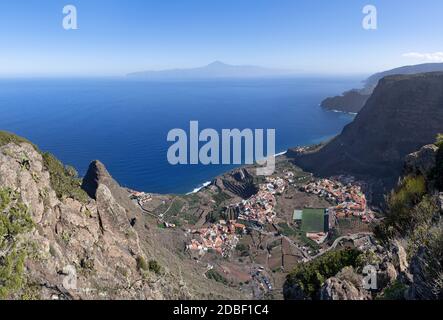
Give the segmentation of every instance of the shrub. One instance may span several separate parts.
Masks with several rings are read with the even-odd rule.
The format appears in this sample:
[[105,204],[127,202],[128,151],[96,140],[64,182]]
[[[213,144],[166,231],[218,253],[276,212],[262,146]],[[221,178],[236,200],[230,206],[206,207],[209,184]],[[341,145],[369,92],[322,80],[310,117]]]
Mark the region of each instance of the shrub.
[[0,131],[0,147],[6,145],[10,143],[14,143],[18,145],[22,143],[26,143],[30,144],[37,150],[39,149],[33,144],[26,139],[18,136],[14,134],[8,132],[2,131]]
[[249,250],[249,246],[245,244],[240,244],[240,243],[236,245],[236,249],[240,254],[243,257],[249,256],[250,254]]
[[366,266],[369,265],[377,265],[381,263],[382,262],[380,257],[372,251],[366,251],[361,254],[360,254],[356,260],[356,266],[362,269]]
[[208,279],[211,279],[215,281],[223,284],[226,285],[228,284],[228,280],[218,272],[216,270],[212,269],[208,271],[207,271],[206,275]]
[[298,286],[303,292],[305,296],[311,299],[318,299],[319,295],[319,291],[324,282],[329,278],[335,275],[345,267],[350,266],[355,267],[357,263],[357,260],[361,253],[358,249],[345,249],[341,250],[328,252],[320,257],[307,263],[298,264],[287,277],[285,286]]
[[278,224],[278,227],[281,229],[279,230],[282,235],[290,237],[292,236],[296,236],[297,234],[297,232],[293,229],[285,222],[282,222]]
[[149,263],[149,269],[152,273],[153,272],[157,274],[160,274],[161,272],[161,267],[159,263],[155,260],[150,260]]
[[139,271],[147,271],[149,269],[145,259],[141,256],[139,256],[136,258],[137,268]]
[[[33,146],[35,150],[42,155],[44,166],[49,172],[51,185],[60,199],[66,197],[73,198],[84,203],[88,201],[88,196],[81,188],[81,179],[78,178],[78,173],[73,167],[64,165],[50,153],[43,153],[33,144],[26,139],[4,131],[0,131],[0,147],[12,143],[18,144],[27,143]],[[24,158],[20,163],[23,169],[29,169],[30,164],[28,159]]]
[[223,192],[219,192],[212,196],[213,199],[216,203],[216,207],[220,206],[223,202],[230,199],[232,197],[227,194],[228,193]]
[[378,237],[385,240],[398,235],[404,236],[412,229],[416,226],[416,221],[413,208],[419,204],[423,199],[426,193],[426,179],[422,176],[406,176],[397,189],[391,192],[391,193],[387,198],[387,217],[380,225],[376,226],[375,232]]
[[85,191],[81,189],[81,179],[77,178],[77,173],[75,169],[71,167],[66,167],[57,159],[53,155],[49,153],[43,153],[43,159],[45,168],[49,171],[50,175],[50,181],[52,187],[56,193],[58,198],[62,199],[67,197],[72,198],[81,202],[85,203],[88,201],[88,197]]
[[24,233],[31,231],[34,227],[34,223],[29,213],[27,208],[23,203],[12,200],[16,197],[15,193],[8,189],[0,189],[0,249],[4,249],[14,243],[18,235]]
[[34,223],[30,215],[27,207],[18,199],[18,195],[9,189],[0,189],[0,251],[3,251],[0,260],[0,299],[5,299],[14,298],[14,295],[20,291],[24,285],[25,281],[24,274],[24,265],[26,258],[26,247],[20,245],[17,239],[20,235],[31,231],[34,227]]
[[443,135],[439,134],[437,138],[437,140],[436,144],[439,148],[439,149],[436,156],[436,167],[434,168],[433,177],[435,181],[436,188],[440,190],[441,192],[443,189]]
[[0,266],[0,299],[8,299],[13,298],[14,294],[21,290],[25,282],[24,275],[24,267],[26,256],[26,254],[23,250],[19,251],[14,250],[8,254],[1,259]]
[[443,146],[443,134],[438,134],[436,140],[435,145],[440,148]]
[[389,286],[384,290],[382,296],[379,297],[380,300],[404,300],[405,291],[407,290],[407,286],[404,284],[397,280]]

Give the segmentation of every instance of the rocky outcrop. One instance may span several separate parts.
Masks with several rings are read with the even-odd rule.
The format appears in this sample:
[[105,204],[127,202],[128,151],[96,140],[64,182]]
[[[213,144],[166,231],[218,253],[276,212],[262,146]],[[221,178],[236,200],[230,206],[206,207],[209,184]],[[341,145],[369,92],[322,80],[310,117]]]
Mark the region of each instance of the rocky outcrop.
[[409,299],[418,300],[443,300],[443,266],[442,253],[437,253],[437,256],[433,256],[431,251],[425,247],[421,247],[416,255],[412,258],[410,270],[413,277],[413,281],[407,294]]
[[[115,217],[115,219],[119,218],[121,220],[125,219],[125,223],[128,223],[132,221],[136,221],[138,215],[142,213],[140,207],[130,200],[130,195],[128,191],[120,186],[112,177],[104,165],[100,161],[96,160],[91,163],[89,167],[86,175],[83,179],[82,187],[88,194],[91,198],[96,199],[98,204],[105,204],[108,206],[111,202],[111,200],[120,206],[123,210],[122,214]],[[103,208],[102,211],[108,211],[115,212],[111,208]],[[117,221],[113,221],[110,223],[117,223]],[[120,221],[121,224],[124,221]]]
[[283,289],[283,293],[286,300],[299,300],[297,301],[304,300],[308,300],[308,298],[304,293],[304,292],[300,286],[296,285],[287,285],[286,282]]
[[369,292],[362,287],[363,283],[363,277],[355,272],[352,267],[346,267],[334,277],[328,279],[321,288],[320,297],[321,300],[370,300],[371,296]]
[[295,156],[295,163],[304,169],[321,176],[328,176],[340,174],[349,174],[364,179],[382,180],[382,186],[377,189],[379,195],[388,191],[394,186],[402,172],[405,156],[417,150],[423,146],[434,142],[438,133],[443,132],[443,73],[431,73],[407,76],[393,76],[382,79],[365,106],[352,123],[345,127],[342,133],[318,151],[305,154],[299,154]]
[[[241,294],[222,285],[206,279],[202,276],[203,272],[167,249],[169,244],[165,240],[160,247],[158,235],[145,227],[151,221],[129,200],[127,191],[119,186],[100,162],[93,162],[83,184],[92,198],[84,203],[68,197],[58,198],[51,184],[51,174],[46,167],[41,153],[32,144],[11,142],[0,147],[0,214],[8,219],[0,221],[0,270],[11,279],[0,279],[0,297],[16,299],[30,298],[51,299],[179,299],[202,298],[242,298]],[[2,221],[10,221],[15,223],[13,230],[3,234]],[[150,268],[153,263],[160,267]],[[141,223],[133,223],[134,219]],[[17,270],[12,273],[7,270]]]
[[344,112],[359,113],[364,106],[366,102],[371,95],[381,79],[388,76],[397,75],[406,75],[422,73],[437,72],[443,72],[443,63],[428,63],[426,64],[422,64],[397,68],[374,74],[365,80],[365,85],[363,89],[353,89],[343,93],[342,95],[325,99],[321,104],[322,107],[326,109]]
[[432,143],[431,145],[427,145],[423,147],[418,151],[410,154],[406,156],[405,163],[405,174],[420,174],[426,177],[430,174],[431,170],[436,167],[436,156],[438,151],[438,147]]
[[362,109],[369,98],[371,94],[366,94],[362,93],[358,90],[351,90],[344,93],[340,96],[331,97],[327,98],[321,102],[321,107],[327,110],[344,112],[347,113],[358,113]]

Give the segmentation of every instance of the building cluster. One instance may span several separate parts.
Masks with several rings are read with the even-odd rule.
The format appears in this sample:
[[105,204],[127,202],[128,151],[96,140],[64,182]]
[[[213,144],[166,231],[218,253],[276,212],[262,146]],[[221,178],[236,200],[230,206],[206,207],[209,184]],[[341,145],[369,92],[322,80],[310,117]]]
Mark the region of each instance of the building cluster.
[[143,207],[146,203],[152,200],[152,194],[148,193],[131,190],[129,190],[131,195],[131,199],[133,199],[137,201],[139,205]]
[[275,210],[276,202],[275,194],[283,193],[288,185],[288,179],[294,176],[287,172],[285,179],[281,178],[267,177],[265,183],[260,185],[257,193],[248,199],[226,208],[225,215],[226,220],[220,220],[218,223],[210,225],[209,227],[191,231],[195,238],[187,245],[187,249],[194,255],[203,256],[208,250],[212,250],[224,256],[229,256],[239,239],[238,236],[246,231],[246,225],[237,222],[241,220],[250,222],[255,225],[262,226],[268,223],[273,223],[276,216]]
[[293,172],[286,172],[285,178],[277,177],[266,177],[266,183],[259,185],[259,190],[257,194],[253,196],[239,204],[240,210],[239,220],[240,219],[256,223],[260,225],[264,225],[267,223],[273,223],[276,216],[275,210],[276,202],[275,195],[283,193],[294,176]]
[[368,222],[371,218],[368,208],[365,194],[362,191],[360,185],[351,183],[345,184],[337,181],[326,179],[322,179],[309,183],[302,188],[306,192],[323,197],[338,204],[330,209],[338,219],[351,216],[360,217],[364,221]]
[[238,223],[234,220],[228,221],[220,220],[219,223],[213,224],[207,227],[189,231],[194,237],[187,246],[187,248],[193,256],[202,256],[207,252],[211,250],[225,257],[228,257],[239,241],[238,235],[245,232],[246,227],[242,224]]
[[263,225],[267,223],[272,223],[272,222],[276,215],[274,209],[276,204],[276,200],[274,194],[265,190],[260,189],[257,194],[239,204],[240,212],[239,219],[254,222],[260,225]]

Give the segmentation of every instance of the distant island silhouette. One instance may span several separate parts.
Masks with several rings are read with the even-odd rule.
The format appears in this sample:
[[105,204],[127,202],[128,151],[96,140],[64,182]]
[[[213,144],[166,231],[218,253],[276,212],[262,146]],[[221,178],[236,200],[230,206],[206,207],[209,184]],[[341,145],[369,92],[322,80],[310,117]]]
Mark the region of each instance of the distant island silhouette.
[[216,61],[202,67],[183,69],[174,69],[155,71],[144,71],[131,73],[127,75],[128,77],[157,80],[168,79],[200,79],[223,78],[249,78],[264,77],[287,76],[292,75],[296,72],[290,70],[274,69],[248,65],[230,65],[220,61]]

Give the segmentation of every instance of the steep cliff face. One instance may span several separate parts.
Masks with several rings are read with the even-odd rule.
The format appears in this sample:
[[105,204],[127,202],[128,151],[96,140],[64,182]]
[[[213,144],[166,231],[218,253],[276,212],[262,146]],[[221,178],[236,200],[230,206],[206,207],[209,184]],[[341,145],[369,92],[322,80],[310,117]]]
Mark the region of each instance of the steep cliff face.
[[322,107],[329,110],[333,110],[356,113],[360,112],[378,84],[380,80],[388,76],[397,75],[406,75],[422,73],[437,72],[443,72],[443,63],[428,63],[426,64],[422,64],[409,66],[405,66],[374,74],[367,79],[366,79],[364,88],[360,89],[353,89],[343,93],[342,95],[333,97],[326,98],[321,104]]
[[[443,135],[436,144],[427,145],[407,156],[401,178],[395,189],[391,191],[387,197],[387,205],[384,219],[374,227],[375,235],[367,237],[371,239],[364,247],[354,242],[353,246],[359,251],[357,259],[342,259],[343,255],[338,251],[332,251],[302,266],[298,266],[288,277],[284,287],[285,299],[359,300],[376,299],[399,300],[442,300],[443,293],[443,189],[438,186],[438,168],[443,166],[443,161],[439,161],[439,155],[443,154]],[[375,271],[374,286],[370,289],[362,284],[367,274],[364,270],[365,266],[372,266]],[[326,272],[333,270],[334,276]],[[305,275],[315,275],[311,277]]]
[[[128,193],[115,182],[101,163],[93,162],[83,184],[92,198],[75,199],[68,196],[58,196],[53,187],[57,180],[45,160],[46,156],[25,141],[6,134],[7,139],[0,140],[0,299],[179,299],[202,298],[242,298],[240,294],[227,287],[204,278],[203,271],[186,259],[169,250],[167,241],[160,242],[155,229],[149,226],[155,222],[148,219],[128,198]],[[80,182],[72,178],[72,187],[80,194]]]
[[345,92],[340,96],[331,97],[327,98],[321,102],[321,107],[322,107],[328,110],[345,112],[348,113],[359,113],[369,98],[371,94],[365,94],[358,90],[351,90],[346,92]]
[[369,177],[383,180],[383,185],[392,187],[402,170],[404,157],[424,145],[434,142],[436,135],[443,130],[443,73],[429,73],[406,76],[392,76],[382,79],[365,106],[352,123],[345,127],[342,133],[317,152],[295,155],[295,162],[304,169],[320,175],[349,174],[365,178]]

